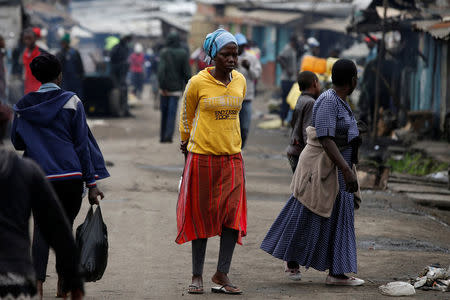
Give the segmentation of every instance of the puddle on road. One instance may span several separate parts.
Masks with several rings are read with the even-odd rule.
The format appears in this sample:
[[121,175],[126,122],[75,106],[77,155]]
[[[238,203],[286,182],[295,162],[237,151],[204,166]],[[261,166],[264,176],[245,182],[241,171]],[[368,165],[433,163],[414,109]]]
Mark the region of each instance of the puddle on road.
[[179,165],[158,166],[154,165],[140,164],[137,164],[137,167],[143,169],[154,171],[158,171],[173,172],[181,173],[183,170],[183,166]]
[[357,244],[358,248],[364,249],[375,250],[381,250],[404,251],[438,252],[445,253],[450,253],[449,249],[437,246],[431,243],[422,241],[414,240],[396,240],[385,238],[375,238],[377,239],[367,240],[361,239],[357,240]]

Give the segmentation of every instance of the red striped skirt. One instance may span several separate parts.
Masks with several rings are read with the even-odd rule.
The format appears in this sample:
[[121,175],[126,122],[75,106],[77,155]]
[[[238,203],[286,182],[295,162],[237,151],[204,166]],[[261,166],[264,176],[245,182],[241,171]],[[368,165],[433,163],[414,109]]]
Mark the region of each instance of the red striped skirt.
[[243,160],[241,154],[216,156],[217,155],[204,155],[189,153],[186,162],[177,205],[177,224],[178,234],[176,240],[178,244],[186,243],[192,240],[212,237],[221,234],[223,227],[231,228],[239,231],[238,243],[242,245],[242,237],[246,235],[247,219],[247,209]]

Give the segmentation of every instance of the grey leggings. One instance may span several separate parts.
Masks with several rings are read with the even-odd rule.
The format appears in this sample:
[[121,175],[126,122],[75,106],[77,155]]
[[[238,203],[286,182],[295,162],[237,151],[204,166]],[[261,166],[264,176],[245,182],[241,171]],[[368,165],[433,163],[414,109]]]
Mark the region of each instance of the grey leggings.
[[[228,274],[234,250],[238,237],[238,230],[223,227],[220,242],[219,258],[218,260],[217,271]],[[203,269],[205,258],[207,242],[207,239],[198,239],[192,241],[192,254],[193,276],[201,276],[203,273]]]

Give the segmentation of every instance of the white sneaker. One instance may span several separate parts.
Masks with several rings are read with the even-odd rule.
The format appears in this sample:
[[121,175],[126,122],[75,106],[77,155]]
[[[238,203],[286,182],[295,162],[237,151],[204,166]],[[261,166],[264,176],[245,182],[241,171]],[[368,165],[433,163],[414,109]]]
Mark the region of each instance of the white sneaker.
[[300,281],[301,279],[301,273],[299,269],[290,269],[284,272],[286,273],[286,274],[289,279],[295,281]]
[[350,277],[346,279],[342,279],[338,278],[328,275],[326,279],[326,284],[328,285],[332,285],[351,286],[359,286],[364,284],[366,282],[363,280],[358,278],[352,277]]
[[296,281],[300,281],[301,279],[301,273],[299,269],[299,268],[292,269],[287,267],[287,263],[285,263],[285,273],[287,277],[291,280]]

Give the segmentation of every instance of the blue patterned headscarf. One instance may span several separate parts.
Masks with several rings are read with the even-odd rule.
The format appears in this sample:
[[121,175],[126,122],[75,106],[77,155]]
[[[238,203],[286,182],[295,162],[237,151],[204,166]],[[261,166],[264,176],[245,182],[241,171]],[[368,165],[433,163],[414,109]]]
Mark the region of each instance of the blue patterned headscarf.
[[234,43],[238,46],[236,38],[232,34],[227,31],[223,29],[219,29],[207,35],[203,45],[203,48],[206,54],[205,62],[210,64],[212,59],[214,59],[218,52],[226,45],[230,43]]

